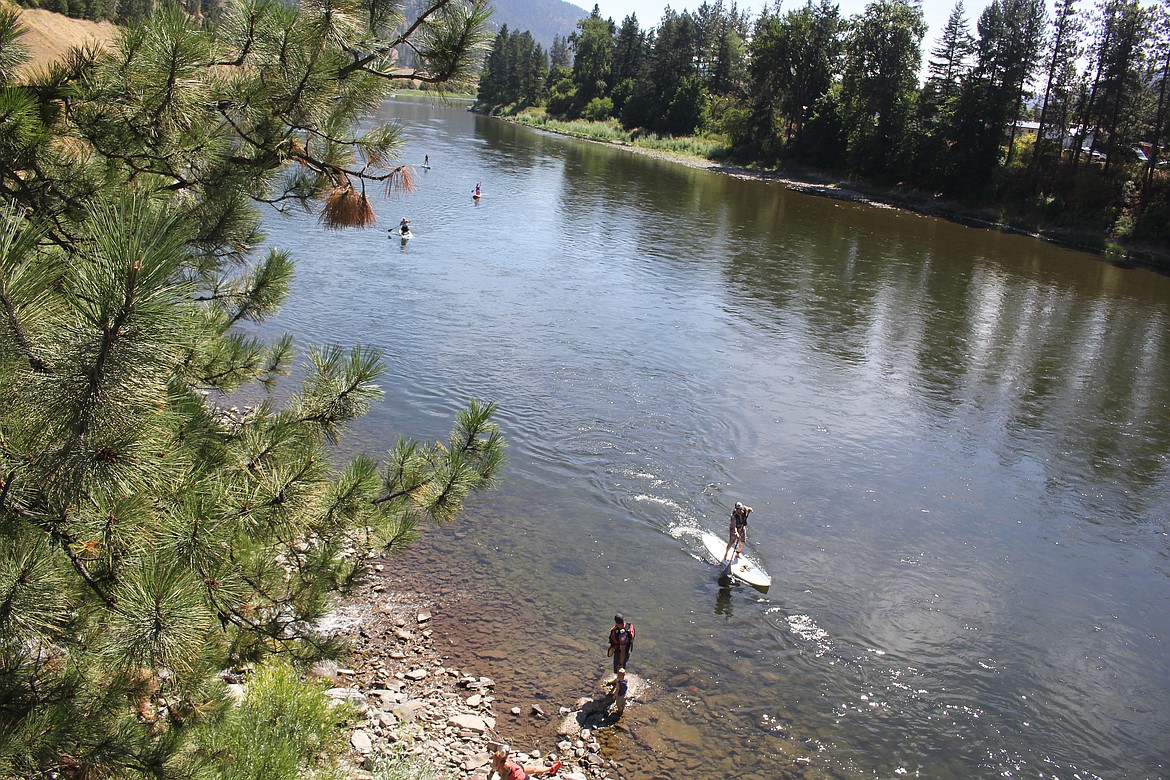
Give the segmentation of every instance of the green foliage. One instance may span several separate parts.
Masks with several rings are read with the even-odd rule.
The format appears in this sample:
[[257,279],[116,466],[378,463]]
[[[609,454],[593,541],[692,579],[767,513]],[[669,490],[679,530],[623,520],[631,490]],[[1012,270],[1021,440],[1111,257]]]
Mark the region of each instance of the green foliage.
[[490,54],[486,58],[479,85],[477,104],[481,109],[491,110],[500,106],[514,104],[522,106],[536,104],[544,97],[546,80],[548,76],[548,57],[528,32],[511,33],[505,24],[497,35]]
[[563,78],[552,85],[548,91],[547,108],[550,113],[558,115],[568,115],[577,101],[577,93],[573,81],[568,78]]
[[575,51],[573,77],[577,92],[578,105],[584,105],[594,98],[606,96],[612,75],[615,27],[612,20],[602,19],[596,5],[590,16],[578,22],[577,29],[570,38]]
[[581,118],[590,121],[602,121],[612,118],[614,113],[613,99],[607,98],[595,98],[588,103],[581,112]]
[[374,780],[448,780],[450,775],[439,772],[434,767],[427,764],[417,757],[408,755],[400,752],[390,758],[378,762],[373,769]]
[[348,706],[338,706],[324,695],[320,686],[304,682],[289,664],[275,661],[263,665],[248,677],[243,700],[227,709],[222,716],[200,727],[193,736],[191,753],[184,760],[199,765],[204,776],[216,780],[293,780],[307,777],[316,780],[340,780],[346,776],[337,761],[345,749],[343,734],[337,727],[351,714]]
[[664,131],[673,135],[691,135],[706,122],[709,99],[709,95],[701,79],[696,76],[692,76],[683,79],[676,89],[668,106],[664,121],[657,125]]
[[[226,9],[214,25],[171,9],[126,30],[110,53],[80,52],[25,88],[0,86],[0,774],[17,776],[185,776],[200,772],[202,757],[192,740],[196,729],[214,729],[223,709],[222,669],[279,653],[291,663],[337,653],[313,627],[376,551],[395,552],[417,535],[421,526],[452,521],[470,494],[492,486],[504,463],[493,405],[469,402],[444,445],[399,439],[379,462],[363,455],[336,466],[334,446],[382,394],[377,384],[385,370],[377,352],[363,347],[312,349],[299,386],[280,405],[262,392],[287,372],[291,338],[265,343],[237,332],[237,322],[269,319],[287,296],[293,271],[288,253],[273,250],[256,257],[262,238],[256,201],[312,210],[357,180],[401,182],[402,168],[393,161],[402,141],[394,126],[350,134],[359,120],[406,77],[442,86],[463,81],[475,71],[484,7],[449,0],[432,5],[414,28],[419,56],[413,70],[396,69],[393,48],[404,43],[395,6],[303,3],[299,6],[253,0]],[[259,699],[241,723],[275,718],[255,733],[229,739],[267,739],[239,776],[294,776],[325,739],[296,736],[307,752],[284,754],[268,724],[301,734],[322,733],[321,708],[289,690],[291,672],[273,672],[271,701]],[[237,415],[224,409],[236,390],[262,400]],[[18,40],[18,30],[0,19],[0,41]]]

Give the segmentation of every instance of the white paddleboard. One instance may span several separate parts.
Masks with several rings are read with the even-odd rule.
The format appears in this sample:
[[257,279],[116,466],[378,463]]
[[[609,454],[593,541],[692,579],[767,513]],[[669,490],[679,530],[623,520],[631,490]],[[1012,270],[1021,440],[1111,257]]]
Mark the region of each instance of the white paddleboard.
[[[763,588],[771,587],[772,581],[771,576],[757,564],[741,554],[737,560],[727,569],[730,574],[748,584]],[[702,539],[705,547],[710,554],[721,567],[726,567],[727,561],[723,556],[727,546],[727,539],[722,539],[709,532],[702,532]]]

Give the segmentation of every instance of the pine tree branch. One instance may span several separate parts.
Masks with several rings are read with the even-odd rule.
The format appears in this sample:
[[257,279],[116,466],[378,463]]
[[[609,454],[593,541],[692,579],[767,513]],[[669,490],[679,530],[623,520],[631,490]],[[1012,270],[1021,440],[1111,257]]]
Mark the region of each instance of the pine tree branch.
[[127,614],[116,602],[114,598],[105,591],[89,571],[82,560],[70,547],[77,541],[67,534],[59,526],[55,525],[50,532],[53,539],[71,562],[75,571],[79,574],[89,587],[108,608],[117,613],[124,616]]
[[453,0],[438,0],[435,4],[419,15],[413,23],[409,26],[392,41],[385,44],[385,51],[377,51],[363,55],[360,51],[352,47],[348,48],[354,58],[354,62],[340,69],[338,73],[338,79],[344,79],[354,72],[359,70],[388,78],[402,78],[366,67],[371,62],[385,55],[386,51],[392,50],[394,46],[403,43],[410,44],[411,38],[424,23],[431,17],[450,4]]
[[137,272],[141,269],[141,260],[134,262],[131,266],[123,299],[111,324],[103,325],[102,336],[97,358],[88,373],[87,391],[82,402],[82,412],[77,433],[79,439],[84,438],[88,432],[91,424],[89,412],[93,410],[96,401],[106,377],[107,367],[112,351],[122,336],[122,330],[132,311],[136,295]]
[[39,373],[46,374],[52,372],[52,366],[48,361],[36,354],[27,335],[22,327],[13,302],[3,289],[0,289],[0,305],[7,317],[9,326],[21,351],[25,356],[33,370]]

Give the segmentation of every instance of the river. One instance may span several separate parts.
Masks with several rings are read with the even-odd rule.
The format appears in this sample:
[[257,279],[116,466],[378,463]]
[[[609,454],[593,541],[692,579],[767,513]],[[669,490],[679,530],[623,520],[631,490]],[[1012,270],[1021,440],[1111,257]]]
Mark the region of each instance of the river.
[[[292,333],[297,344],[366,344],[384,351],[386,399],[351,432],[345,447],[384,454],[397,435],[444,439],[454,414],[470,397],[498,403],[510,461],[500,489],[476,497],[453,527],[434,530],[396,566],[398,580],[437,599],[436,629],[452,639],[452,659],[496,679],[500,732],[521,747],[552,747],[551,726],[528,714],[534,700],[553,712],[590,692],[606,669],[605,638],[617,610],[638,629],[631,670],[653,681],[653,696],[602,739],[622,778],[1164,777],[1170,750],[1170,406],[1170,279],[1039,242],[893,210],[824,199],[514,126],[452,107],[397,100],[383,110],[404,123],[406,162],[431,158],[413,194],[376,198],[380,229],[325,232],[311,216],[267,220],[271,244],[292,249],[300,262],[292,300],[260,334]],[[726,533],[728,511],[737,499],[753,506],[748,550],[775,578],[767,592],[724,581],[703,557],[699,529]],[[385,235],[405,214],[416,232],[408,243]]]

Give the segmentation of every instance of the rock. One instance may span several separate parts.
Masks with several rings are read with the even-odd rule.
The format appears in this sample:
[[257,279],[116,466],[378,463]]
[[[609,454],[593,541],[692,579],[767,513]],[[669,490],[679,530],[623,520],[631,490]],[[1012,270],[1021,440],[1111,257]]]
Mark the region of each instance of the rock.
[[418,613],[416,617],[418,623],[420,624],[428,622],[432,616],[431,612],[425,610]]
[[538,703],[534,703],[532,706],[532,714],[542,718],[548,718],[542,707]]
[[391,706],[389,711],[402,720],[406,722],[413,722],[421,711],[425,709],[426,703],[420,700],[411,700],[404,703]]
[[345,701],[352,704],[366,704],[367,698],[362,692],[355,688],[340,687],[328,689],[324,692],[327,697],[339,701]]
[[332,681],[337,679],[337,666],[334,662],[325,660],[318,662],[312,666],[308,673],[310,678],[323,679]]
[[522,711],[520,707],[515,706],[510,709],[510,713],[513,715],[519,716]]
[[448,719],[448,724],[457,728],[469,730],[481,734],[487,731],[489,727],[486,720],[478,716],[467,714],[456,715]]
[[483,700],[483,697],[479,694],[474,694],[467,698],[466,701],[467,706],[474,708],[479,707]]
[[373,689],[368,692],[369,696],[377,699],[383,703],[399,703],[405,700],[405,694],[398,691],[381,688]]
[[486,752],[481,752],[469,757],[460,764],[461,770],[465,772],[473,772],[489,764],[491,760],[491,754]]
[[372,752],[373,748],[372,742],[368,734],[363,730],[360,729],[353,732],[350,739],[350,743],[358,753],[364,756]]
[[406,678],[417,681],[424,679],[428,676],[428,672],[424,669],[416,668],[405,674]]

